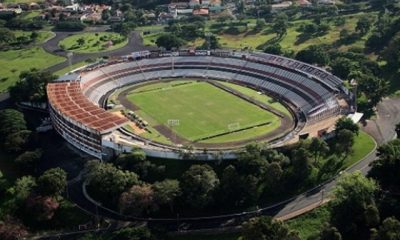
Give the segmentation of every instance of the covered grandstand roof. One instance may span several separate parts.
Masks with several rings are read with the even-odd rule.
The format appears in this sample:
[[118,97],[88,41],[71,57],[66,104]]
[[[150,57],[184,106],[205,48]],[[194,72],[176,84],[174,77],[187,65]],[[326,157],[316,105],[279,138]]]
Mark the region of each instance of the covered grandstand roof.
[[105,133],[113,130],[128,122],[128,119],[120,117],[108,112],[92,103],[82,94],[79,82],[59,82],[57,83],[51,83],[47,85],[48,99],[52,107],[74,121],[98,132]]

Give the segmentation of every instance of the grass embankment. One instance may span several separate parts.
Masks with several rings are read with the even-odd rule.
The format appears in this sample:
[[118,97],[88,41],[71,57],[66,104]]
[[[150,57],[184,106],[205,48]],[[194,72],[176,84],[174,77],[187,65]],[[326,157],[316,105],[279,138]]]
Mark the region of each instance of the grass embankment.
[[[36,45],[42,44],[43,43],[49,39],[56,34],[52,33],[54,32],[48,31],[36,31],[38,35],[34,43]],[[20,36],[31,37],[29,36],[33,33],[30,31],[26,31],[16,30],[18,31],[13,31],[15,35],[15,37],[22,37]]]
[[[280,119],[275,115],[231,94],[209,84],[204,82],[188,82],[190,83],[156,89],[145,92],[137,92],[128,96],[128,99],[141,108],[137,113],[145,119],[152,125],[168,124],[168,120],[173,119],[179,120],[179,124],[173,127],[173,131],[184,138],[195,141],[206,137],[241,129],[269,122],[264,129],[260,128],[249,133],[237,134],[233,136],[234,140],[238,140],[250,137],[254,134],[264,134],[280,126]],[[217,140],[218,142],[225,141],[232,141],[230,134]],[[146,89],[150,88],[149,84]],[[141,87],[136,90],[140,91]]]
[[[76,34],[68,37],[64,39],[59,42],[59,46],[68,51],[80,53],[89,53],[102,52],[114,50],[120,48],[124,46],[128,43],[128,39],[125,37],[117,33],[101,32],[96,33],[88,33]],[[83,42],[80,44],[78,43],[78,39],[83,39]],[[107,46],[110,41],[112,42],[112,46]]]
[[[229,32],[230,24],[227,22],[221,26],[215,27],[217,22],[212,20],[207,22],[205,31],[214,33],[217,36],[222,47],[227,48],[244,49],[242,48],[263,49],[265,45],[276,42],[280,44],[283,49],[297,52],[311,45],[326,44],[331,45],[337,42],[340,37],[340,31],[347,29],[350,35],[355,32],[355,27],[358,19],[364,15],[373,16],[378,14],[371,12],[373,13],[360,13],[341,16],[346,20],[344,25],[338,26],[333,23],[333,18],[330,22],[330,28],[326,34],[318,35],[312,35],[308,38],[304,38],[299,30],[300,25],[312,23],[312,20],[299,20],[291,21],[287,30],[287,34],[282,37],[282,39],[276,39],[276,34],[272,32],[272,24],[268,23],[264,29],[260,30],[255,30],[255,19],[247,19],[243,21],[248,22],[247,26],[241,26],[237,27],[238,32],[234,34]],[[346,45],[342,45],[338,46],[339,50],[346,51],[352,47],[357,47],[364,48],[364,44],[369,35],[368,33],[360,39]],[[150,31],[150,34],[143,35],[143,41],[145,45],[155,45],[155,41],[161,33],[156,31]],[[204,39],[196,39],[187,43],[188,46],[200,46],[204,43]],[[156,28],[159,32],[160,26],[147,26],[140,30],[144,32],[148,29]]]
[[353,146],[353,150],[351,154],[347,157],[345,161],[344,160],[343,168],[346,168],[357,162],[366,156],[375,148],[376,144],[375,140],[369,135],[365,132],[364,131],[360,131],[358,136],[355,137],[355,141]]
[[65,61],[65,58],[53,55],[46,52],[40,47],[33,47],[31,48],[18,50],[0,51],[0,66],[2,66],[0,69],[0,92],[4,92],[8,90],[8,87],[12,86],[19,78],[19,74],[23,71],[26,71],[32,68],[43,69],[59,63]]
[[306,240],[310,237],[315,235],[319,233],[322,228],[323,228],[324,224],[328,222],[330,217],[330,214],[328,206],[324,205],[311,211],[305,214],[290,220],[286,222],[291,230],[297,231],[299,234],[301,240]]
[[53,73],[56,75],[61,76],[75,69],[86,65],[90,63],[89,62],[84,61],[76,63],[70,66],[72,67],[69,67],[69,66]]

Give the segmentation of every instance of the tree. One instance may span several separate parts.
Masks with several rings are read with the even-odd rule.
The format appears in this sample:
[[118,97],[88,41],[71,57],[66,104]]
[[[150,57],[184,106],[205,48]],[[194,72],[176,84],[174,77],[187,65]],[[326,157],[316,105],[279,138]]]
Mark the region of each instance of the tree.
[[122,192],[126,191],[130,187],[139,183],[138,177],[135,173],[127,171],[120,170],[110,163],[103,163],[96,161],[91,161],[86,164],[86,168],[88,169],[88,173],[87,177],[90,189],[95,196],[102,201],[114,201],[118,199]]
[[266,23],[265,19],[261,18],[259,18],[258,20],[257,18],[255,29],[258,31],[260,31],[266,27]]
[[28,129],[27,128],[26,122],[22,113],[16,110],[12,109],[3,109],[5,110],[0,110],[0,138],[1,142],[5,142],[4,141],[8,135],[24,130]]
[[56,210],[58,209],[60,205],[55,198],[47,196],[31,196],[27,199],[26,203],[25,210],[27,217],[28,218],[32,221],[37,222],[41,222],[51,220],[55,214]]
[[364,15],[362,17],[361,16],[357,22],[355,29],[358,33],[359,31],[361,35],[365,35],[369,30],[370,29],[372,24],[371,21],[368,16]]
[[8,218],[4,220],[6,221],[0,221],[0,239],[5,240],[17,240],[28,237],[28,232],[25,226],[21,223],[15,219],[9,218]]
[[380,183],[380,185],[386,189],[397,188],[400,184],[400,139],[396,139],[380,146],[377,153],[378,159],[371,163],[371,169],[368,176],[370,176]]
[[61,31],[81,31],[85,29],[86,25],[79,21],[60,21],[55,25],[55,29]]
[[216,49],[220,48],[220,44],[217,37],[214,35],[212,35],[206,38],[209,38],[207,39],[206,40],[201,48],[206,49]]
[[319,240],[342,240],[342,237],[340,233],[337,229],[338,228],[333,227],[328,225],[329,226],[325,226],[322,231],[321,231],[319,236]]
[[6,45],[15,41],[16,38],[14,32],[13,32],[6,28],[0,28],[0,48],[4,45]]
[[16,102],[29,101],[34,103],[43,102],[47,101],[47,93],[46,88],[47,84],[51,82],[58,77],[46,71],[41,71],[36,69],[32,69],[29,71],[25,71],[20,74],[19,79],[14,86],[10,87],[9,90],[11,99]]
[[388,69],[392,69],[392,71],[396,71],[400,66],[400,32],[399,32],[392,38],[386,48],[384,49],[383,54],[383,59],[387,61]]
[[281,55],[283,52],[281,46],[277,43],[275,44],[267,45],[265,49],[264,50],[265,53],[268,53],[277,55]]
[[154,211],[157,207],[154,200],[154,192],[150,184],[143,184],[141,185],[136,185],[132,186],[129,190],[123,193],[120,198],[119,205],[120,211],[126,214],[132,214],[139,217],[143,213],[149,213],[150,211]]
[[36,31],[32,31],[31,35],[30,36],[30,37],[32,41],[36,41],[36,40],[39,36],[39,35]]
[[129,227],[128,228],[124,228],[113,233],[111,239],[114,240],[155,240],[155,238],[147,227]]
[[375,227],[379,225],[380,221],[379,211],[375,204],[371,204],[367,206],[364,212],[365,222],[367,227],[371,228]]
[[353,74],[355,75],[350,74],[349,78],[353,78],[357,80],[358,82],[358,91],[364,94],[370,104],[371,107],[375,107],[382,99],[382,98],[388,94],[389,89],[390,85],[388,81],[384,79],[375,76],[371,74]]
[[391,217],[385,219],[379,229],[378,234],[378,240],[395,240],[400,239],[400,221],[393,217]]
[[277,34],[277,35],[279,39],[283,37],[287,32],[288,24],[288,17],[286,14],[282,13],[276,17],[276,18],[273,25],[272,26],[272,31]]
[[161,206],[164,205],[168,205],[172,213],[173,209],[173,205],[175,201],[182,193],[179,185],[179,181],[167,179],[161,182],[155,182],[152,187],[152,188],[154,192],[154,198],[156,203]]
[[347,58],[341,57],[339,57],[329,63],[331,64],[329,64],[332,69],[332,73],[337,76],[343,79],[348,79],[349,74],[357,68],[355,67],[357,67],[355,63]]
[[16,163],[20,166],[25,169],[34,169],[37,163],[38,163],[42,156],[43,151],[41,149],[37,149],[33,151],[27,151],[19,155],[15,160]]
[[218,177],[212,168],[208,165],[192,165],[183,175],[181,181],[180,180],[184,198],[189,205],[198,207],[200,208],[205,206],[210,203],[213,199],[213,194],[219,185],[219,181]]
[[47,196],[56,196],[64,192],[67,185],[67,176],[66,172],[62,169],[58,167],[57,168],[53,168],[46,171],[38,178],[38,183],[39,191],[43,194]]
[[2,172],[0,170],[0,195],[3,194],[6,189],[7,185],[7,181],[4,176]]
[[290,231],[289,229],[283,222],[275,220],[268,216],[265,216],[257,218],[253,218],[246,222],[242,226],[242,239],[245,240],[286,240],[299,239],[296,233]]
[[166,34],[163,34],[157,38],[156,43],[158,47],[162,47],[166,49],[166,50],[170,50],[173,48],[180,48],[183,44],[183,40],[173,34],[168,33],[164,33]]
[[395,125],[395,129],[397,137],[398,138],[400,138],[400,122]]
[[345,117],[341,117],[343,118],[338,119],[335,125],[335,129],[336,133],[337,133],[342,130],[348,130],[357,135],[358,135],[359,131],[359,127],[358,125],[354,123],[352,119]]
[[296,181],[297,182],[303,181],[306,177],[307,178],[310,173],[311,169],[310,162],[310,154],[307,149],[303,148],[305,147],[301,147],[299,148],[294,150],[291,155],[292,169],[293,174]]
[[246,206],[250,206],[254,205],[257,201],[263,189],[259,187],[260,183],[260,179],[250,174],[239,174],[235,166],[229,164],[223,171],[220,185],[218,199],[223,206],[227,208],[234,208]]
[[362,231],[365,227],[367,222],[365,213],[368,206],[375,205],[374,200],[374,194],[378,191],[378,186],[374,180],[364,177],[361,172],[358,171],[351,174],[345,174],[340,177],[334,190],[334,197],[331,203],[332,208],[331,211],[331,223],[341,232],[344,237],[351,239],[363,233]]
[[79,37],[76,41],[76,43],[80,46],[84,45],[85,44],[85,40],[82,36],[80,39]]
[[30,130],[22,130],[18,132],[17,132],[7,135],[5,140],[3,144],[4,144],[4,148],[8,151],[13,152],[20,152],[25,146],[29,141],[29,139],[32,133]]
[[134,148],[130,153],[126,154],[122,154],[118,156],[116,160],[116,164],[120,166],[125,169],[132,169],[138,162],[142,162],[146,160],[146,155],[144,151],[142,149],[138,148]]
[[354,145],[354,141],[355,135],[352,131],[345,129],[344,129],[337,132],[336,137],[336,141],[335,148],[336,152],[340,154],[344,154],[344,156],[347,156],[352,150],[352,146]]
[[24,176],[22,177],[17,179],[14,184],[8,191],[8,193],[12,196],[14,203],[18,206],[22,204],[32,193],[37,186],[37,184],[35,178],[31,176]]
[[103,21],[108,21],[110,17],[110,11],[108,9],[104,9],[102,12],[102,15],[101,16]]
[[150,161],[146,159],[146,155],[144,151],[140,148],[132,149],[131,153],[127,154],[122,154],[115,160],[116,164],[124,169],[132,171],[139,175],[142,180],[151,181],[155,179],[159,179],[163,174],[165,170],[165,166],[158,166]]
[[329,56],[327,52],[322,46],[318,45],[312,45],[300,51],[296,54],[296,59],[302,61],[312,64],[326,65],[329,61]]
[[311,141],[309,146],[309,150],[310,150],[314,157],[314,164],[318,164],[318,161],[320,157],[325,155],[329,150],[329,147],[327,143],[323,140],[319,138],[314,137]]

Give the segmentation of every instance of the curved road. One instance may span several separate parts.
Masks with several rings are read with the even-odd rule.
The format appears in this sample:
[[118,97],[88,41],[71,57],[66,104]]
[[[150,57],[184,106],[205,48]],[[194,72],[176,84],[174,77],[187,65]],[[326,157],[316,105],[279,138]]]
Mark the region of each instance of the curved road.
[[[266,208],[253,212],[246,212],[228,215],[205,218],[189,219],[179,218],[181,219],[168,219],[160,220],[152,219],[147,223],[152,224],[161,224],[170,230],[185,230],[212,229],[237,226],[244,220],[257,215],[270,215],[282,219],[288,219],[317,207],[323,202],[327,201],[329,197],[329,193],[336,184],[336,178],[303,194]],[[377,106],[378,112],[376,119],[367,121],[363,129],[375,138],[378,145],[390,140],[395,137],[394,125],[400,121],[400,98],[392,98],[390,99],[385,99]],[[82,188],[82,181],[76,181],[69,184],[69,196],[78,206],[92,214],[119,221],[141,221],[144,219],[125,217],[96,205],[85,197]],[[346,172],[353,172],[359,170],[365,175],[370,169],[369,164],[376,158],[376,149],[363,159],[346,170]]]

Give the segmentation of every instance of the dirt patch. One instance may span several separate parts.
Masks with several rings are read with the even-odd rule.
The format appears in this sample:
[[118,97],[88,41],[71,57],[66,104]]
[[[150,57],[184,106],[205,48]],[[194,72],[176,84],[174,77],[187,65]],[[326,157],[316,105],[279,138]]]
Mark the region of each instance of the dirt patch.
[[131,90],[126,90],[128,91],[124,91],[118,96],[118,100],[120,103],[122,105],[128,109],[134,111],[140,110],[140,108],[132,102],[128,100],[127,96]]
[[[139,135],[146,132],[146,130],[139,128],[134,122],[130,121],[129,121],[128,125],[133,129],[133,133]],[[125,119],[125,116],[119,111],[115,111],[117,112],[110,112],[116,115],[120,117],[124,117]]]
[[158,125],[153,127],[161,134],[168,138],[172,142],[176,144],[180,144],[184,145],[186,144],[190,144],[191,142],[175,133],[171,129],[164,125]]

